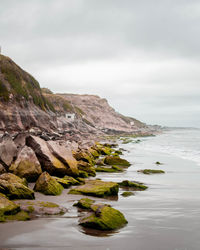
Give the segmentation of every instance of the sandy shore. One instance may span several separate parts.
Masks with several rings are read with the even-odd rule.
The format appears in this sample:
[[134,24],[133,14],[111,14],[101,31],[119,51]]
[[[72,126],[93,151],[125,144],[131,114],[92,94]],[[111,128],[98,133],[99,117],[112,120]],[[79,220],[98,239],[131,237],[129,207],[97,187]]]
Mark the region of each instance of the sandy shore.
[[[109,174],[105,172],[97,175],[104,180],[120,181],[126,179],[141,181],[149,186],[148,190],[141,192],[136,192],[135,196],[125,198],[121,196],[122,190],[120,190],[118,201],[100,199],[123,212],[128,221],[128,225],[116,232],[101,235],[97,235],[95,231],[84,231],[84,229],[78,226],[78,216],[77,209],[71,205],[82,196],[68,195],[66,189],[61,196],[53,197],[48,197],[41,194],[37,194],[37,198],[41,200],[49,200],[60,204],[68,208],[70,211],[61,217],[54,217],[40,218],[26,222],[17,222],[0,224],[0,244],[1,248],[30,250],[35,249],[40,250],[55,249],[83,249],[108,250],[112,249],[149,250],[198,250],[200,243],[199,232],[200,226],[200,213],[199,209],[200,203],[199,191],[200,185],[199,179],[200,173],[200,168],[192,162],[160,153],[158,154],[135,148],[134,149],[129,145],[124,146],[131,151],[125,154],[125,158],[134,163],[126,172]],[[158,175],[144,175],[136,171],[143,168],[154,168],[166,170],[166,174]],[[158,160],[166,164],[157,167],[154,162]]]

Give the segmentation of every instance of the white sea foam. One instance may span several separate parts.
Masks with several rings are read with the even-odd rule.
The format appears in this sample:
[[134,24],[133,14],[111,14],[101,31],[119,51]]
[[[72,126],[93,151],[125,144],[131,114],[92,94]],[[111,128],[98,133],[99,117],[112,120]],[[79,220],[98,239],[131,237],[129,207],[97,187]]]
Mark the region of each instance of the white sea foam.
[[194,129],[177,129],[173,130],[167,131],[162,134],[152,138],[141,138],[142,142],[138,144],[132,144],[132,147],[135,147],[154,152],[160,152],[173,155],[181,158],[190,160],[194,161],[200,165],[200,130]]

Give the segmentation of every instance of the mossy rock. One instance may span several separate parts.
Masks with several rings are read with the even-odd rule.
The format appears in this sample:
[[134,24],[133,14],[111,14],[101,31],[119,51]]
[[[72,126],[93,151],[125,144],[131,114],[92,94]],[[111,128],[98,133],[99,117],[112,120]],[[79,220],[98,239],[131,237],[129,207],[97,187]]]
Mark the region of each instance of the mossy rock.
[[95,168],[96,172],[106,172],[110,173],[115,172],[122,172],[123,170],[123,169],[117,166],[98,166]]
[[162,174],[166,172],[162,170],[159,170],[155,169],[157,170],[153,169],[145,169],[143,170],[138,170],[138,172],[142,172],[141,173],[149,175],[150,174]]
[[4,180],[7,181],[12,184],[13,183],[17,183],[22,184],[26,186],[28,186],[27,180],[25,178],[21,178],[14,174],[10,173],[5,173],[0,175],[0,180]]
[[16,214],[10,215],[5,216],[5,220],[8,221],[26,221],[31,219],[29,213],[24,211],[21,211]]
[[141,183],[131,181],[125,180],[123,181],[119,183],[118,183],[120,187],[126,187],[131,188],[137,191],[147,190],[145,189],[149,188]]
[[111,154],[113,151],[114,150],[110,148],[112,147],[105,146],[101,144],[97,144],[96,147],[99,154],[104,155],[111,155]]
[[105,205],[96,205],[96,204],[91,207],[95,206],[95,211],[80,219],[79,224],[84,227],[89,228],[91,228],[99,230],[114,230],[124,226],[124,225],[128,223],[124,216],[120,211],[113,208],[109,206]]
[[119,187],[117,183],[111,182],[106,182],[99,180],[89,180],[85,183],[86,184],[70,190],[69,193],[70,194],[80,194],[99,197],[113,196],[118,194]]
[[64,176],[62,179],[67,181],[71,184],[69,185],[80,185],[80,182],[74,178],[70,176]]
[[29,188],[26,186],[20,183],[9,183],[8,181],[0,179],[0,192],[4,194],[10,199],[34,199],[34,191]]
[[134,196],[135,194],[133,192],[129,191],[126,191],[121,194],[124,198],[125,197]]
[[96,172],[94,166],[89,164],[90,163],[81,160],[81,161],[78,162],[79,175],[80,175],[80,171],[84,171],[88,173],[89,176],[94,176],[92,177],[96,176]]
[[80,160],[87,162],[92,166],[96,165],[95,164],[95,162],[93,157],[88,151],[87,153],[82,151],[81,152],[77,152],[74,154],[74,158],[78,161],[82,161]]
[[91,154],[94,158],[94,159],[98,158],[100,155],[98,151],[92,148],[89,148],[90,155]]
[[113,165],[122,166],[129,167],[131,165],[127,160],[123,159],[118,156],[106,156],[105,160],[104,161],[105,164],[109,165]]
[[58,205],[58,204],[52,202],[40,201],[19,201],[17,202],[20,206],[21,210],[27,212],[33,216],[36,215],[56,215],[65,213],[67,210],[67,209],[63,207]]
[[163,165],[163,163],[161,163],[158,161],[156,161],[155,164],[158,165]]
[[85,181],[85,179],[81,177],[77,177],[76,179],[79,183],[79,185],[81,185],[85,184],[86,179]]
[[2,222],[6,220],[5,216],[8,215],[10,215],[18,213],[20,210],[20,209],[19,205],[16,204],[8,199],[5,195],[0,193],[0,222]]
[[66,179],[62,178],[56,177],[53,176],[54,179],[65,188],[67,188],[71,186],[72,185],[71,182]]
[[83,198],[81,199],[76,203],[72,206],[76,206],[80,208],[86,209],[90,209],[92,204],[96,201],[93,200],[88,198]]
[[59,195],[61,194],[63,190],[63,186],[57,182],[54,178],[50,176],[47,172],[43,172],[38,179],[35,184],[34,189],[34,190],[42,193],[46,195]]
[[87,172],[82,170],[79,170],[79,177],[84,178],[88,178],[89,176]]
[[115,150],[114,153],[116,155],[122,155],[123,154],[121,150]]

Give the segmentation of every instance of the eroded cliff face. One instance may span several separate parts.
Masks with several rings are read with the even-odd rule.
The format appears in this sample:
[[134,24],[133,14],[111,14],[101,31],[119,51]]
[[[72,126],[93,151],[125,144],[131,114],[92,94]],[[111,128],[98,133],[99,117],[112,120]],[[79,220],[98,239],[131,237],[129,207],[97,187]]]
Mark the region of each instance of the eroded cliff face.
[[[2,55],[0,55],[0,131],[4,132],[25,131],[35,128],[46,132],[67,133],[80,134],[88,137],[95,134],[100,135],[107,133],[138,133],[148,131],[148,127],[144,124],[132,118],[126,117],[118,113],[108,104],[107,100],[94,95],[55,94],[45,89],[42,91],[38,82],[29,74],[22,69],[9,58]],[[70,114],[72,115],[70,119]]]

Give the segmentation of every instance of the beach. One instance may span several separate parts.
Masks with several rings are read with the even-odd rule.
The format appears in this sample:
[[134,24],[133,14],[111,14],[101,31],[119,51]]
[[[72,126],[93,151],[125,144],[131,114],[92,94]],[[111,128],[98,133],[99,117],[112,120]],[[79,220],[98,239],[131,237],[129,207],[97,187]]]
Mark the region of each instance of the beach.
[[[172,140],[177,132],[164,132],[164,135],[159,135],[155,137],[140,138],[141,142],[137,143],[120,144],[125,150],[123,157],[133,164],[123,173],[98,173],[96,177],[105,180],[119,182],[123,180],[132,180],[142,182],[149,187],[144,191],[137,191],[134,196],[126,197],[120,196],[124,190],[120,189],[118,199],[112,200],[96,198],[95,199],[111,205],[122,212],[128,221],[128,223],[125,227],[114,232],[100,233],[98,231],[86,230],[78,225],[79,214],[77,208],[73,207],[73,203],[82,197],[78,195],[67,195],[68,190],[66,190],[59,196],[51,197],[51,201],[64,206],[69,210],[63,216],[40,218],[24,222],[0,223],[0,247],[8,249],[38,250],[57,249],[83,249],[108,250],[112,249],[153,250],[198,250],[200,243],[199,231],[200,227],[200,194],[199,196],[200,184],[199,180],[200,174],[200,167],[198,164],[198,155],[194,158],[187,156],[187,152],[183,155],[171,152],[163,147],[167,137],[170,141],[170,135],[172,145],[178,142]],[[165,174],[145,175],[136,171],[141,169],[161,169],[165,171]],[[49,200],[49,198],[41,194],[36,194],[36,198],[43,200]],[[154,144],[159,146],[159,142],[162,147],[158,148],[153,147]],[[159,165],[155,164],[156,160],[163,164]],[[196,131],[198,137],[200,132]],[[166,145],[170,147],[170,142]]]

